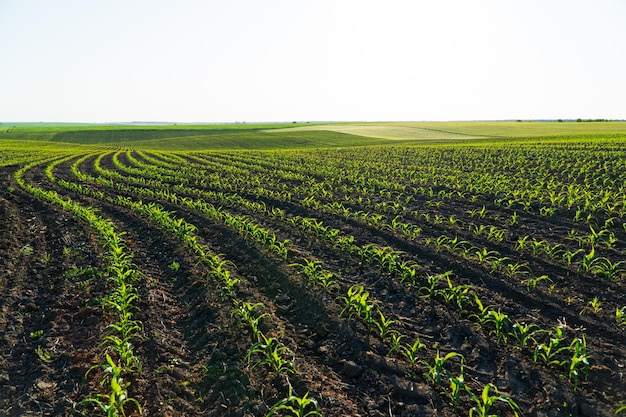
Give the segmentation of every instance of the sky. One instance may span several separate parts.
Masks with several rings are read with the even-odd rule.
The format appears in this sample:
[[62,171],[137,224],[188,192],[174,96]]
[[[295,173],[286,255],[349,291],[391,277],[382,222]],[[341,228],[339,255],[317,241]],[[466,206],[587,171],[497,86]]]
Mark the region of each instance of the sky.
[[0,122],[90,122],[97,123],[143,121],[182,122],[378,121],[416,121],[599,118],[626,120],[626,0],[311,0],[307,1],[285,0],[0,0]]

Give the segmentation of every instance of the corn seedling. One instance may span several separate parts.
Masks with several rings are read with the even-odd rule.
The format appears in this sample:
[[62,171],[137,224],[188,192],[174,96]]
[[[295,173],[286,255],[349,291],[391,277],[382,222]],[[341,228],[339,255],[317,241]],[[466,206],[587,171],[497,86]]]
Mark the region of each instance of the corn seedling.
[[[490,383],[483,388],[481,396],[479,397],[472,393],[470,393],[470,397],[476,405],[470,409],[469,416],[472,417],[476,416],[479,417],[497,417],[496,415],[490,414],[490,410],[496,402],[503,402],[507,404],[513,412],[516,417],[521,413],[521,410],[516,402],[510,397],[499,393],[498,387]],[[489,394],[493,390],[495,394]]]
[[500,242],[504,240],[504,238],[506,231],[502,229],[497,228],[496,226],[490,225],[486,233],[487,239],[491,241]]
[[569,266],[573,263],[574,259],[581,253],[585,253],[583,249],[579,249],[575,251],[571,251],[567,250],[563,253],[562,257],[566,264]]
[[469,242],[463,240],[459,240],[457,235],[452,239],[448,239],[448,240],[445,245],[446,247],[449,251],[454,253],[458,251],[463,252],[467,247],[469,250],[468,246],[470,246]]
[[572,351],[572,356],[569,361],[564,361],[564,364],[568,366],[568,374],[570,382],[573,380],[574,386],[574,391],[576,391],[578,386],[579,380],[582,375],[587,376],[589,369],[589,365],[586,346],[586,341],[584,333],[581,338],[574,339],[570,345],[570,351]]
[[474,305],[478,308],[479,312],[478,314],[472,314],[468,318],[477,320],[481,327],[484,327],[486,323],[490,316],[491,306],[485,306],[482,302],[477,294],[474,294]]
[[621,278],[626,272],[626,268],[623,266],[626,265],[626,261],[620,261],[613,263],[609,259],[602,257],[594,258],[594,262],[592,268],[592,272],[598,275],[613,281]]
[[465,304],[471,301],[471,298],[469,297],[470,287],[466,285],[454,285],[448,275],[446,278],[447,282],[447,286],[442,289],[436,291],[437,294],[442,296],[446,303],[453,303],[453,302],[457,305],[459,313],[461,313]]
[[416,283],[417,277],[417,270],[415,264],[410,264],[406,261],[399,262],[398,268],[400,272],[399,278],[400,282],[406,285],[410,288],[414,287]]
[[450,399],[452,406],[452,411],[454,412],[459,404],[460,398],[463,393],[471,393],[469,387],[465,384],[464,377],[462,373],[463,369],[461,367],[461,374],[455,377],[449,377],[450,391],[447,395]]
[[561,346],[561,343],[564,339],[562,326],[557,326],[550,336],[548,344],[540,344],[536,346],[533,358],[534,362],[537,362],[540,357],[546,365],[559,365],[562,363],[558,359],[558,355],[562,352],[568,350],[570,346]]
[[547,276],[549,275],[543,275],[536,277],[532,277],[522,281],[522,283],[526,284],[527,290],[528,292],[532,292],[540,282],[544,282],[543,281],[551,283],[554,282]]
[[277,375],[283,372],[292,373],[296,373],[296,369],[293,363],[295,355],[291,349],[283,344],[277,339],[273,337],[268,337],[261,333],[259,341],[251,346],[246,356],[248,363],[250,363],[253,355],[257,355],[261,357],[252,367],[252,369],[261,364],[268,366],[270,373]]
[[403,339],[404,335],[403,335],[398,332],[394,332],[390,334],[389,339],[391,346],[388,352],[387,351],[387,356],[391,356],[396,352],[400,352],[402,346],[401,343],[402,338]]
[[509,264],[505,262],[510,261],[510,257],[494,257],[491,261],[490,272],[494,272],[499,270],[502,265],[509,265]]
[[344,313],[348,312],[348,319],[350,320],[354,314],[355,315],[366,323],[370,324],[372,320],[372,314],[374,307],[374,305],[368,302],[369,292],[365,291],[364,287],[355,285],[349,288],[346,296],[340,298],[344,301],[345,305],[338,317],[342,317]]
[[[130,384],[124,382],[121,376],[123,368],[117,365],[107,353],[106,357],[107,361],[107,365],[96,365],[95,367],[104,367],[103,382],[108,378],[110,382],[110,394],[96,394],[83,400],[82,404],[94,403],[103,411],[106,413],[107,417],[126,417],[126,412],[127,404],[133,405],[141,415],[141,408],[139,403],[136,399],[129,397],[126,389]],[[86,373],[89,373],[93,367]]]
[[36,340],[42,337],[44,332],[43,330],[38,330],[33,332],[32,333],[31,331],[29,335],[32,340]]
[[517,322],[512,326],[512,330],[511,334],[517,341],[520,349],[524,349],[528,346],[537,342],[534,336],[540,332],[537,326],[531,323],[527,325],[523,323]]
[[415,370],[419,362],[418,355],[421,349],[425,348],[425,344],[421,343],[419,335],[412,344],[404,344],[400,346],[400,353],[404,359],[408,361],[412,366]]
[[499,341],[506,342],[508,336],[510,332],[511,323],[510,319],[508,315],[500,311],[490,310],[484,320],[484,324],[493,323],[494,329],[490,332],[496,334],[496,340]]
[[269,314],[265,313],[259,315],[255,315],[254,310],[259,307],[264,307],[263,303],[258,303],[252,304],[248,302],[239,302],[239,300],[231,313],[231,317],[237,316],[239,325],[243,324],[250,327],[254,340],[260,341],[261,331],[260,333],[259,326],[260,320]]
[[526,249],[529,244],[529,237],[530,236],[526,235],[518,239],[515,245],[515,250],[521,252],[522,252]]
[[25,245],[20,248],[20,252],[21,256],[27,257],[32,255],[34,252],[34,250],[32,246],[28,244]]
[[307,259],[303,259],[303,263],[299,264],[299,263],[290,264],[289,266],[298,267],[302,268],[300,272],[308,278],[310,284],[317,284],[328,290],[336,289],[338,285],[335,279],[335,276],[332,272],[324,270],[322,266],[322,262],[315,260],[311,261]]
[[442,377],[447,377],[448,379],[452,377],[451,373],[445,366],[448,361],[454,358],[460,358],[460,370],[459,375],[463,374],[464,357],[460,354],[456,352],[450,352],[446,355],[442,357],[438,350],[432,364],[432,365],[425,361],[420,362],[427,368],[427,371],[424,375],[430,382],[437,386],[442,386]]
[[373,327],[376,328],[380,337],[383,341],[387,341],[391,336],[399,334],[398,331],[391,328],[392,325],[399,322],[396,320],[386,318],[380,309],[377,308],[377,312],[379,316],[379,320],[373,319],[371,320],[371,324],[373,324]]
[[319,411],[319,407],[317,402],[314,398],[309,398],[307,393],[302,397],[298,397],[293,394],[291,387],[290,388],[288,397],[280,400],[272,406],[266,415],[266,417],[270,417],[279,413],[286,413],[291,417],[312,417],[317,416],[321,417],[322,415]]
[[626,326],[626,306],[620,308],[616,306],[616,310],[615,315],[617,325],[621,327],[622,326]]
[[431,299],[438,294],[438,290],[436,287],[438,281],[448,277],[453,271],[448,271],[443,274],[435,275],[429,275],[426,279],[427,285],[423,286],[418,289],[418,294],[423,298],[427,299]]
[[530,248],[533,255],[537,256],[539,255],[541,251],[543,251],[545,246],[550,244],[545,240],[543,240],[533,239],[530,243]]
[[545,217],[549,217],[553,216],[556,212],[556,209],[557,208],[544,206],[540,208],[540,215]]
[[476,217],[481,219],[485,217],[487,213],[486,207],[484,206],[483,205],[481,209],[471,209],[466,211],[472,218]]
[[440,252],[442,248],[446,247],[449,239],[447,236],[443,235],[441,236],[440,236],[434,240],[435,252],[438,253]]
[[35,351],[38,357],[42,362],[47,363],[51,361],[51,354],[46,349],[42,349],[41,345],[38,345],[38,346]]
[[597,296],[590,301],[585,305],[585,307],[581,310],[579,314],[582,315],[590,312],[596,314],[598,314],[602,309],[602,303]]
[[530,273],[530,269],[526,263],[516,262],[518,263],[507,263],[505,269],[504,267],[504,272],[508,277],[512,278],[517,275],[520,274],[526,274]]
[[563,245],[558,243],[553,245],[547,242],[545,243],[543,247],[544,252],[548,257],[552,259],[556,259],[560,257],[565,253],[565,249]]
[[492,260],[497,258],[501,254],[496,251],[490,251],[486,248],[481,249],[483,250],[476,250],[475,254],[479,263],[484,263],[492,261]]
[[469,230],[475,235],[473,236],[480,237],[484,232],[485,234],[487,230],[487,226],[483,225],[479,225],[474,224],[470,225]]

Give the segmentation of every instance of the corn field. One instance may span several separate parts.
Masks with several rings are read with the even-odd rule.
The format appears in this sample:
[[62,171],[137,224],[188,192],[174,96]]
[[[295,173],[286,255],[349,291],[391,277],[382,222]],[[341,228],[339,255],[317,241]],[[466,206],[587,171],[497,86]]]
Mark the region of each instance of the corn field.
[[622,140],[576,140],[567,142],[472,145],[371,146],[358,148],[264,151],[204,151],[184,152],[105,148],[13,148],[0,151],[0,289],[2,296],[0,319],[0,415],[175,416],[607,416],[625,413],[626,397],[626,149]]

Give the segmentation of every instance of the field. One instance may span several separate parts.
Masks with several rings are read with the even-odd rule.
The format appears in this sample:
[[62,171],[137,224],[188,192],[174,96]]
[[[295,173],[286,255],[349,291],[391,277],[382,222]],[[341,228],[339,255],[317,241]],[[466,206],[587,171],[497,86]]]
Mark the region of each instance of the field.
[[626,416],[626,123],[510,123],[432,123],[209,126],[0,126],[0,416],[118,415],[137,416],[490,416]]

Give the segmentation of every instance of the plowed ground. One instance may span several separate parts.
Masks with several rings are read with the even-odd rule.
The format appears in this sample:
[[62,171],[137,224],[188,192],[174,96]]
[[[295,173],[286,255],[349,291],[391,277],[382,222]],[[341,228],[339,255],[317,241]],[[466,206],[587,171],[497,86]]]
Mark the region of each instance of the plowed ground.
[[[294,252],[285,262],[231,229],[194,212],[162,202],[164,206],[197,227],[199,239],[237,266],[238,292],[243,299],[264,304],[266,330],[278,336],[295,351],[298,375],[271,376],[244,360],[252,337],[231,315],[232,306],[211,286],[181,243],[127,209],[68,191],[46,180],[41,169],[28,172],[28,180],[69,197],[81,204],[98,207],[103,216],[112,220],[124,235],[138,270],[142,273],[137,317],[144,324],[143,337],[135,342],[142,361],[142,374],[131,380],[132,394],[141,404],[144,416],[237,416],[262,415],[292,387],[295,393],[316,398],[325,416],[418,416],[465,415],[474,404],[464,397],[456,412],[423,375],[424,368],[414,369],[396,355],[387,355],[389,348],[358,322],[339,316],[343,305],[336,298],[353,284],[363,284],[384,312],[400,319],[405,333],[419,336],[427,344],[427,356],[454,351],[464,355],[468,386],[481,387],[489,381],[514,398],[527,416],[612,416],[619,401],[625,398],[626,332],[615,327],[612,310],[580,315],[581,304],[563,302],[571,293],[586,301],[599,294],[607,305],[626,305],[622,282],[592,280],[582,274],[569,276],[568,294],[551,293],[545,285],[532,292],[505,277],[487,273],[481,265],[429,247],[421,247],[390,232],[280,201],[266,201],[292,215],[314,216],[358,240],[390,246],[419,257],[425,275],[453,270],[467,284],[481,289],[488,303],[517,318],[562,324],[570,337],[585,329],[591,359],[590,373],[575,392],[563,371],[533,362],[532,353],[521,351],[509,343],[497,344],[491,335],[441,302],[428,302],[379,269],[316,238],[269,218],[259,220],[282,239],[289,239],[299,252],[321,260],[340,277],[341,290],[334,294],[309,286],[289,265]],[[85,224],[21,191],[12,181],[15,166],[2,169],[0,192],[0,416],[98,415],[95,409],[79,405],[87,393],[99,389],[97,378],[84,376],[102,352],[97,344],[108,322],[99,300],[105,293],[103,250]],[[546,218],[528,215],[523,219],[519,234],[543,237],[563,236],[571,226],[570,214]],[[561,264],[530,256],[522,260],[534,268],[564,275]],[[451,204],[442,208],[443,216],[465,212],[467,207]],[[59,178],[75,181],[66,162],[55,172]],[[510,412],[503,402],[491,410],[503,416]],[[422,232],[436,237],[440,231],[432,225]],[[616,251],[623,251],[626,237],[622,232]],[[503,256],[515,256],[504,245],[501,249]],[[485,200],[487,210],[500,210]],[[102,166],[115,169],[106,158]],[[90,173],[91,160],[83,168]]]

